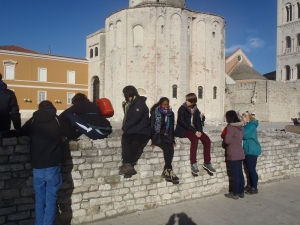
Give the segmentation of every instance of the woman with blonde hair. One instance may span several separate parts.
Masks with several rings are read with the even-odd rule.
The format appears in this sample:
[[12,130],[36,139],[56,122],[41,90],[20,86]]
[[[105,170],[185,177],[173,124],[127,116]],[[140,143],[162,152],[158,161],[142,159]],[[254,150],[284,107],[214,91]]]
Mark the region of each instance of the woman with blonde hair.
[[245,188],[246,194],[258,194],[258,188],[257,190],[258,180],[258,175],[256,171],[257,159],[258,157],[261,153],[261,148],[260,144],[258,140],[257,129],[259,123],[258,122],[253,115],[248,112],[246,112],[242,114],[242,120],[245,124],[244,129],[243,141],[243,145],[245,156],[245,162],[247,169],[249,172],[249,183]]

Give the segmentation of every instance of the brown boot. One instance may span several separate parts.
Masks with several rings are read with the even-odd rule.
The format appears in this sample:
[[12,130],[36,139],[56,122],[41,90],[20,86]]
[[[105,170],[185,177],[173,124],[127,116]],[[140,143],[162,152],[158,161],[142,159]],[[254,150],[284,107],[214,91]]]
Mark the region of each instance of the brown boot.
[[119,175],[135,175],[137,173],[134,168],[131,164],[122,164],[124,165],[120,167]]

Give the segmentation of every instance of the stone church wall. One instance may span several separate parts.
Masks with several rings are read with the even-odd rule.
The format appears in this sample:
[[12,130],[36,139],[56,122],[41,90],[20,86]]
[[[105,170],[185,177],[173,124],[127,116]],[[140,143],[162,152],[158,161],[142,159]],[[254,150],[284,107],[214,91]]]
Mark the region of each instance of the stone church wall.
[[258,82],[252,82],[235,84],[227,85],[225,91],[226,95],[225,100],[225,111],[233,109],[241,114],[244,112],[248,111],[255,114],[257,119],[261,121],[276,122],[291,122],[291,118],[299,118],[300,108],[300,81],[288,82],[264,81]]
[[[138,174],[129,179],[125,179],[118,175],[118,168],[121,164],[121,150],[120,146],[121,140],[117,138],[93,141],[83,140],[66,144],[64,154],[64,162],[62,166],[63,183],[58,196],[59,211],[58,224],[79,224],[137,211],[150,209],[186,200],[209,196],[228,191],[229,180],[224,155],[224,151],[221,147],[220,131],[212,131],[208,133],[212,141],[212,162],[217,172],[211,176],[201,169],[199,177],[193,177],[190,172],[189,151],[189,141],[185,139],[177,139],[177,145],[173,162],[174,171],[180,177],[180,185],[174,185],[163,180],[161,176],[164,161],[162,151],[157,148],[153,150],[147,145],[136,167]],[[29,160],[29,146],[27,137],[0,139],[0,224],[13,225],[18,224],[22,225],[32,224],[35,216],[34,209],[34,192],[32,186],[32,170]],[[300,135],[290,134],[274,131],[261,131],[259,137],[263,151],[259,159],[257,167],[260,183],[276,181],[293,177],[300,175]],[[198,162],[203,164],[202,145],[199,145]]]

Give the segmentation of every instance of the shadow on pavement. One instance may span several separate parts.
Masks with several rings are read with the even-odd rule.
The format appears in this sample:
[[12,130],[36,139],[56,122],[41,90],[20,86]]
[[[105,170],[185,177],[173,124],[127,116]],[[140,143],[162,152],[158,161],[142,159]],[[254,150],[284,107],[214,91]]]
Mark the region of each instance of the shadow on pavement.
[[194,222],[193,222],[191,218],[189,218],[187,214],[183,213],[178,213],[180,214],[173,214],[169,219],[168,223],[165,224],[168,225],[198,225]]

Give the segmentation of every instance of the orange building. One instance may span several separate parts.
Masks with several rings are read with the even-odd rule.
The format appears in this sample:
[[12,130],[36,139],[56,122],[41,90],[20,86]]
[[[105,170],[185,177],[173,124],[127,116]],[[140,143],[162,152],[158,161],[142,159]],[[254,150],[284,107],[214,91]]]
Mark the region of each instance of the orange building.
[[33,112],[38,109],[38,104],[44,100],[50,100],[58,110],[60,112],[70,106],[72,97],[79,92],[88,95],[88,62],[86,59],[61,56],[41,53],[18,46],[0,46],[0,60],[2,64],[0,67],[0,72],[3,76],[3,80],[8,86],[8,88],[14,91],[18,100],[19,105],[22,118],[26,118],[31,117]]

